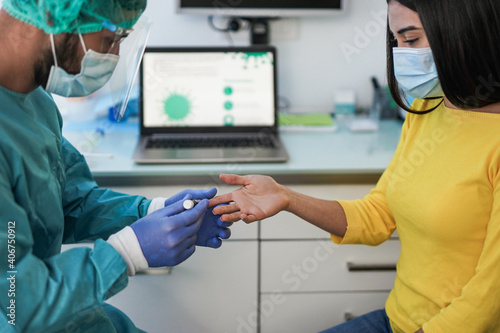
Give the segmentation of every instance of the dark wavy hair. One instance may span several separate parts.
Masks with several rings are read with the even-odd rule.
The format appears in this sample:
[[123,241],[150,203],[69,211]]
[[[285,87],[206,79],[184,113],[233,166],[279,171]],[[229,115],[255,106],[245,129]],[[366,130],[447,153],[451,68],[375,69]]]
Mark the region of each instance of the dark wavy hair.
[[[391,1],[396,1],[408,8],[418,13],[433,53],[440,82],[445,95],[453,105],[465,109],[474,109],[500,102],[500,52],[497,51],[500,44],[500,0],[482,0],[478,1],[464,0],[387,0],[388,5]],[[435,109],[420,112],[410,109],[403,100],[394,72],[392,48],[398,45],[387,25],[387,71],[388,83],[392,96],[398,105],[409,112],[422,114],[427,113]]]

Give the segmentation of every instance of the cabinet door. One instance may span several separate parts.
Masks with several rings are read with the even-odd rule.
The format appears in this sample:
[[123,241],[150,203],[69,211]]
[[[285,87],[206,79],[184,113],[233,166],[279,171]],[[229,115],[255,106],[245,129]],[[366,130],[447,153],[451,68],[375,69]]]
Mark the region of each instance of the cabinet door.
[[375,310],[383,309],[389,292],[363,292],[361,293],[329,293],[307,294],[268,294],[262,295],[261,304],[261,333],[274,333],[278,332],[297,333],[312,333],[321,331],[340,324],[351,318],[365,314]]
[[[140,275],[130,278],[128,287],[107,302],[125,312],[139,328],[150,333],[174,332],[179,333],[207,333],[236,332],[243,322],[252,329],[248,333],[256,331],[257,321],[257,249],[257,241],[228,241],[219,249],[197,248],[195,254],[182,264],[173,268],[170,275]],[[249,324],[246,318],[252,318]]]
[[[147,198],[152,199],[156,197],[163,197],[167,198],[180,192],[187,189],[208,189],[216,186],[218,190],[218,194],[222,194],[230,192],[236,189],[238,187],[222,186],[215,184],[180,186],[157,186],[135,187],[113,187],[112,189],[117,192],[135,195],[141,195]],[[249,225],[242,222],[234,223],[231,229],[231,240],[242,240],[257,239],[258,235],[258,224],[254,223]]]
[[339,246],[328,240],[320,240],[316,241],[262,241],[261,264],[262,275],[261,288],[262,292],[272,292],[278,290],[284,292],[315,292],[387,290],[392,289],[396,273],[395,268],[400,253],[400,244],[398,240],[389,240],[376,247],[372,247],[361,245],[347,245]]
[[[331,236],[328,233],[308,223],[296,216],[286,212],[282,212],[267,220],[262,221],[261,226],[261,235],[262,239],[303,239],[328,238]],[[375,185],[295,185],[289,186],[292,190],[317,198],[327,200],[346,200],[361,199],[368,194]]]

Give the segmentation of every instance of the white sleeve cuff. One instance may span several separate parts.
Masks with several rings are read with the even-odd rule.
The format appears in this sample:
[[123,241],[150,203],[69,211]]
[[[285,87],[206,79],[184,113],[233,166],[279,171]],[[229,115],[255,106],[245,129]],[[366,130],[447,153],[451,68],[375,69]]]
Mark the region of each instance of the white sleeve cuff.
[[117,252],[121,255],[127,266],[127,274],[130,276],[134,276],[137,271],[145,269],[149,267],[148,263],[143,253],[136,235],[132,228],[127,226],[116,234],[111,235],[107,241],[111,245],[112,245]]
[[152,201],[149,207],[148,208],[147,213],[148,215],[154,212],[155,211],[165,207],[165,204],[166,198],[159,197],[157,198],[152,199]]

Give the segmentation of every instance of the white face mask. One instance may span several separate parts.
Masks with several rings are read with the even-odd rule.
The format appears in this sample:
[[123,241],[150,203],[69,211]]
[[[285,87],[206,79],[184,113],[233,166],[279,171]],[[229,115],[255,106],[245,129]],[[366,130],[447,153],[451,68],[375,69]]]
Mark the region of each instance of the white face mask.
[[55,64],[51,69],[45,91],[66,97],[79,97],[88,96],[102,87],[106,84],[112,75],[119,61],[119,56],[112,54],[102,54],[89,49],[87,51],[81,34],[79,35],[85,54],[82,60],[80,73],[75,75],[69,74],[63,69],[57,65],[57,61],[54,42],[52,33],[50,36]]
[[444,96],[441,85],[439,81],[436,66],[433,57],[432,52],[430,48],[406,48],[398,47],[393,49],[394,68],[395,76],[399,86],[406,94],[419,99]]

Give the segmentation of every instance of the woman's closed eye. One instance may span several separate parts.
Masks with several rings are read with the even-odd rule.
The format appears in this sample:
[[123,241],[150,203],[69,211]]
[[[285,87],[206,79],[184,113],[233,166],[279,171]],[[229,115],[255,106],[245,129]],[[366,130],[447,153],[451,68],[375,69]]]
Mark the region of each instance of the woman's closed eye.
[[404,43],[410,46],[414,44],[419,41],[419,38],[415,38],[413,39],[409,39],[404,41]]

